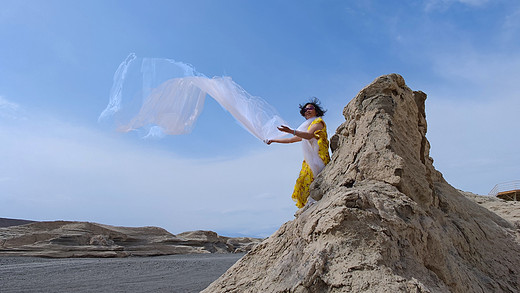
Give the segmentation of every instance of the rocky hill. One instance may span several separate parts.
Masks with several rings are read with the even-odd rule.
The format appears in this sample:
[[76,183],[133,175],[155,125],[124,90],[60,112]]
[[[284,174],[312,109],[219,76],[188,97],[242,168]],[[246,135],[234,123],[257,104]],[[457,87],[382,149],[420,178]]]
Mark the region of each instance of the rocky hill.
[[411,90],[400,75],[390,74],[378,78],[362,90],[344,109],[345,121],[330,140],[333,151],[331,163],[322,171],[311,186],[311,196],[320,201],[299,211],[295,219],[282,225],[278,231],[253,249],[203,292],[520,292],[520,256],[519,225],[513,216],[507,220],[476,203],[479,199],[463,193],[448,184],[433,166],[433,160],[429,155],[430,145],[426,137],[425,93]]
[[[0,228],[0,255],[34,256],[51,257],[109,257],[148,256],[178,254],[205,253],[223,253],[246,252],[263,239],[243,237],[235,238],[220,236],[211,231],[198,231],[186,232],[174,235],[161,228],[155,227],[141,227],[137,228],[125,227],[118,227],[87,222],[52,221],[50,222],[35,222],[28,224]],[[9,223],[13,224],[13,221],[4,221]]]

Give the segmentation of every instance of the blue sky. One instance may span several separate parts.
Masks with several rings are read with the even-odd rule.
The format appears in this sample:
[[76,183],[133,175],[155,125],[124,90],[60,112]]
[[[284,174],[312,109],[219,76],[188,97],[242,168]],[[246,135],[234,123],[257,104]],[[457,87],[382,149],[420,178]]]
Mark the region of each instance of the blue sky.
[[435,166],[454,187],[485,195],[498,183],[520,179],[518,112],[520,105],[520,2],[504,0],[342,1],[38,1],[3,0],[0,4],[0,206],[0,217],[40,220],[76,220],[126,226],[160,226],[174,233],[198,229],[212,230],[225,235],[267,236],[292,217],[296,209],[290,197],[302,160],[300,145],[265,145],[242,128],[211,98],[207,98],[204,110],[191,134],[147,140],[128,134],[119,134],[96,121],[106,106],[114,72],[131,51],[142,57],[161,57],[189,63],[206,76],[229,76],[251,94],[265,98],[293,127],[302,123],[297,106],[311,96],[318,96],[328,111],[325,117],[330,135],[343,122],[342,109],[360,90],[378,76],[394,72],[402,75],[411,89],[427,92],[428,137]]

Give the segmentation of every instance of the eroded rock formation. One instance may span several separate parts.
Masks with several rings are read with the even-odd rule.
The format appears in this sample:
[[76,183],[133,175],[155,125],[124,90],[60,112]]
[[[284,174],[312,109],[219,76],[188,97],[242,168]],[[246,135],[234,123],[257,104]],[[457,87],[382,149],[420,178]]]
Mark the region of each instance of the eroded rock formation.
[[53,257],[109,257],[148,256],[178,254],[205,253],[223,253],[246,252],[261,241],[261,239],[245,237],[241,238],[233,238],[221,236],[211,231],[198,231],[186,232],[174,235],[161,228],[155,227],[118,227],[87,222],[53,221],[51,222],[35,222],[30,224],[0,228],[0,255],[36,256]]
[[400,75],[390,74],[378,78],[362,90],[344,109],[345,122],[337,129],[331,144],[334,150],[331,162],[317,177],[311,188],[313,197],[320,200],[316,203],[299,211],[294,220],[286,223],[274,234],[247,254],[203,292],[518,292],[520,288],[520,245],[517,240],[518,227],[465,197],[462,193],[448,184],[434,167],[429,154],[430,145],[425,135],[427,130],[425,108],[426,94],[409,89]]

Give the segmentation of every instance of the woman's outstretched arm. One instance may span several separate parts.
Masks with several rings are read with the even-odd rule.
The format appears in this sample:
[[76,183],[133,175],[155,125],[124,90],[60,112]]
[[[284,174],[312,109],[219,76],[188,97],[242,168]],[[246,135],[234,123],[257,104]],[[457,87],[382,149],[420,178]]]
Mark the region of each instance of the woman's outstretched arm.
[[302,140],[302,138],[296,136],[292,136],[294,137],[286,138],[275,139],[269,140],[264,141],[269,145],[274,142],[277,143],[291,143],[298,142]]
[[301,131],[294,129],[292,129],[287,126],[283,125],[278,127],[279,130],[294,135],[293,137],[289,138],[276,139],[268,140],[265,142],[269,145],[274,142],[279,143],[292,143],[301,141],[303,139],[308,139],[317,138],[315,134],[316,131],[323,129],[324,126],[323,123],[318,123],[311,126],[308,131]]
[[292,134],[296,137],[300,138],[299,142],[302,139],[308,139],[317,138],[315,134],[316,131],[323,129],[324,126],[323,123],[312,124],[308,131],[301,131],[294,129],[294,130],[284,125],[277,127],[280,131]]

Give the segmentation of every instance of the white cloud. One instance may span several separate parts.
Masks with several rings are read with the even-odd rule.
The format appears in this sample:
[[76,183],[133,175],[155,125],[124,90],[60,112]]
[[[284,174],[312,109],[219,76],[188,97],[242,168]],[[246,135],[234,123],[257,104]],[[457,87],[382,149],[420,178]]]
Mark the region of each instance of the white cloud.
[[502,37],[505,41],[510,42],[517,42],[519,38],[520,34],[520,8],[516,8],[518,9],[513,10],[506,16],[503,25],[502,29],[503,27]]
[[0,96],[0,118],[9,119],[18,119],[22,118],[22,111],[19,105],[15,103],[8,100],[2,96]]
[[491,1],[489,0],[426,0],[425,3],[425,10],[427,11],[438,10],[444,10],[448,9],[451,5],[459,3],[462,4],[474,7],[481,7]]
[[427,106],[428,138],[431,144],[431,154],[435,161],[435,166],[454,187],[486,195],[496,183],[520,179],[520,154],[516,151],[520,140],[518,134],[518,123],[516,111],[520,108],[520,86],[517,79],[520,74],[520,53],[510,50],[511,46],[497,38],[492,48],[482,45],[482,39],[472,40],[472,36],[456,29],[449,30],[435,26],[435,30],[451,32],[438,38],[420,38],[420,32],[425,28],[413,29],[409,35],[416,36],[423,41],[420,45],[422,49],[418,51],[416,46],[409,46],[408,55],[426,65],[415,75],[403,76],[413,82],[413,90],[422,90],[428,94]]
[[517,147],[520,143],[520,138],[518,134],[517,109],[520,108],[520,100],[511,93],[485,99],[461,99],[457,96],[447,96],[434,93],[430,93],[427,101],[428,137],[431,144],[431,155],[435,160],[434,165],[454,187],[480,194],[487,194],[496,183],[520,179],[520,155],[517,151]]
[[489,2],[489,0],[455,0],[452,2],[458,2],[469,5],[474,6],[481,6]]
[[428,56],[435,72],[440,76],[444,78],[447,84],[451,84],[449,88],[458,88],[463,91],[457,94],[466,94],[466,98],[470,98],[501,99],[505,97],[513,98],[514,97],[518,98],[519,93],[518,78],[520,74],[520,54],[503,52],[498,51],[482,53],[471,46],[466,45],[453,49],[448,52],[433,52]]
[[435,166],[451,184],[458,188],[486,195],[496,183],[520,179],[520,156],[515,148],[520,142],[516,110],[520,107],[520,87],[517,80],[520,75],[520,54],[500,51],[485,52],[469,45],[460,45],[457,47],[451,47],[446,52],[431,51],[428,56],[436,74],[442,78],[440,82],[426,84],[430,89],[426,90],[428,95],[427,105],[428,121],[428,137],[432,146],[432,156],[435,160]]
[[34,123],[30,121],[9,126],[0,125],[0,152],[5,158],[0,166],[0,178],[10,178],[10,180],[0,180],[0,199],[4,204],[0,205],[0,213],[5,217],[24,218],[38,220],[84,220],[122,226],[160,226],[174,233],[197,229],[207,229],[229,233],[266,236],[274,231],[284,222],[291,219],[296,208],[290,197],[293,185],[301,164],[301,156],[298,146],[267,146],[245,156],[227,159],[201,160],[180,158],[171,153],[148,146],[136,146],[90,129],[50,119]]
[[520,18],[519,20],[520,14],[520,9],[517,9],[513,11],[508,15],[506,17],[504,23],[504,27],[510,29],[519,29],[520,27]]

